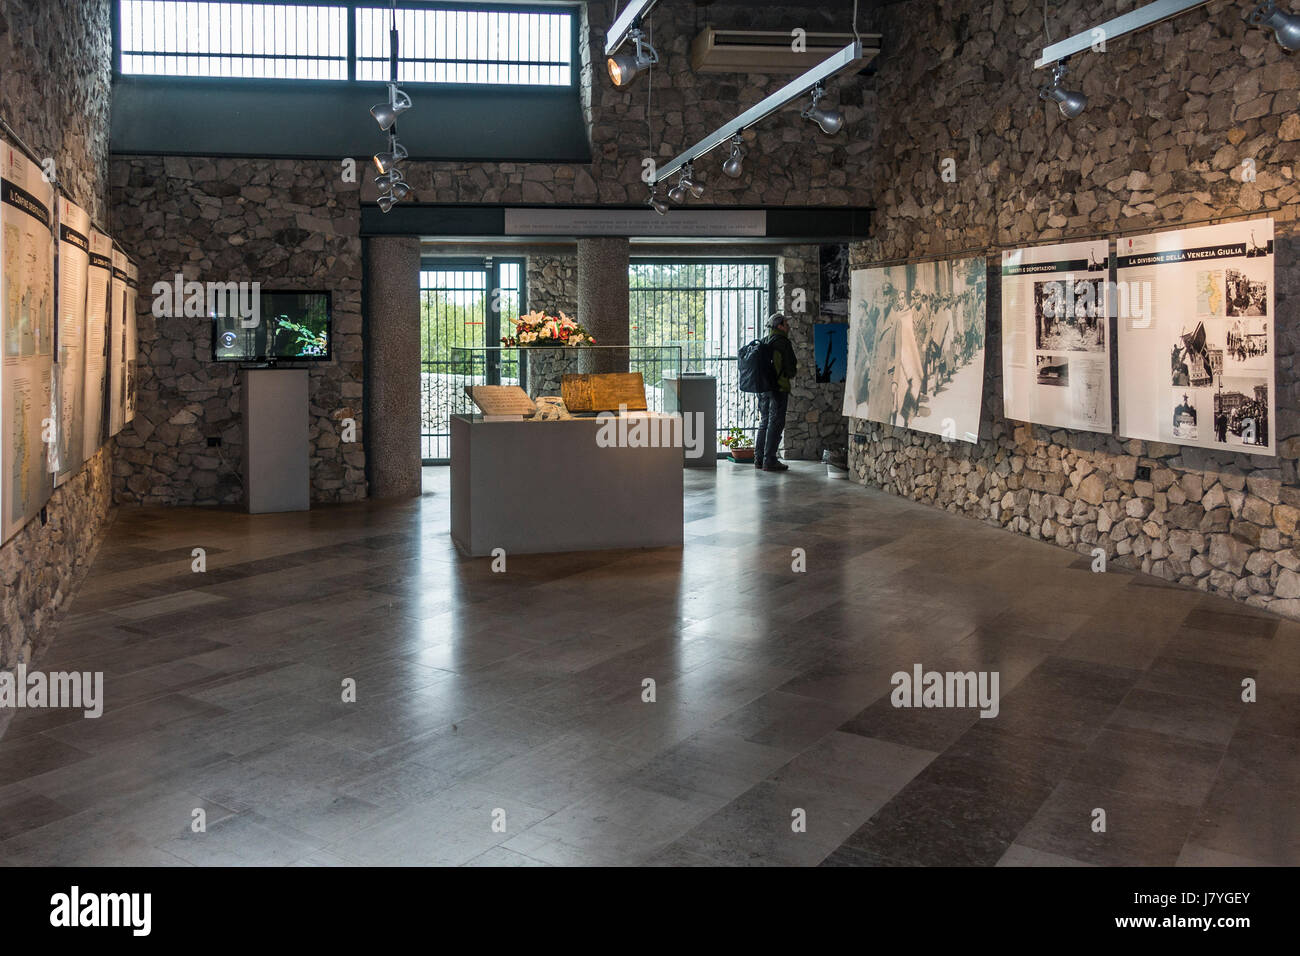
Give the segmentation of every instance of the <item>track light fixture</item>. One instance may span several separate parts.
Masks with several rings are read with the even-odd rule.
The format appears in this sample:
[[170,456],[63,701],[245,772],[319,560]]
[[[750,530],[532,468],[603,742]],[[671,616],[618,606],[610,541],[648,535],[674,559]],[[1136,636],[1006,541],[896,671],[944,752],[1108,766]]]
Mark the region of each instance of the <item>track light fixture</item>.
[[732,148],[729,158],[723,163],[722,168],[724,174],[732,178],[739,178],[743,173],[743,165],[746,152],[743,146],[743,136],[739,132],[732,138]]
[[678,205],[685,203],[689,198],[700,198],[704,195],[705,187],[693,180],[693,163],[687,163],[683,168],[678,182],[668,193],[668,198]]
[[381,174],[391,173],[395,164],[407,158],[409,154],[405,147],[398,142],[395,136],[390,136],[389,150],[376,154],[373,158],[376,167]]
[[820,100],[825,94],[824,87],[819,83],[812,89],[812,104],[800,115],[817,123],[822,130],[829,135],[835,135],[842,129],[844,121],[843,114],[835,110],[821,109],[818,104]]
[[1257,6],[1248,18],[1251,25],[1272,28],[1279,44],[1285,49],[1293,52],[1300,49],[1300,17],[1278,10],[1273,0],[1266,0]]
[[381,192],[388,192],[395,184],[404,182],[404,176],[399,168],[394,167],[391,172],[379,176],[375,178],[374,182]]
[[412,103],[408,94],[398,88],[395,84],[389,83],[389,102],[371,107],[370,112],[383,131],[388,131],[394,124],[399,114],[410,108]]
[[1083,112],[1088,103],[1088,98],[1082,92],[1065,90],[1061,85],[1067,71],[1067,67],[1064,62],[1058,62],[1054,68],[1051,84],[1040,89],[1040,98],[1044,100],[1051,100],[1056,102],[1062,115],[1068,119],[1075,118]]
[[647,205],[660,215],[666,215],[670,207],[657,196],[657,189],[653,184],[650,188],[650,193],[647,201]]
[[640,29],[634,28],[627,33],[635,47],[635,52],[611,55],[607,59],[607,69],[612,82],[617,87],[625,87],[642,71],[659,62],[659,55]]
[[390,79],[388,85],[388,102],[376,105],[369,111],[382,130],[388,133],[388,149],[374,155],[373,161],[378,172],[375,182],[380,191],[377,203],[382,212],[387,213],[393,205],[409,195],[410,191],[397,164],[409,156],[407,149],[398,142],[396,125],[397,117],[412,106],[410,96],[398,88],[398,69],[400,41],[396,19],[396,0],[391,0],[391,12],[389,36],[389,57]]

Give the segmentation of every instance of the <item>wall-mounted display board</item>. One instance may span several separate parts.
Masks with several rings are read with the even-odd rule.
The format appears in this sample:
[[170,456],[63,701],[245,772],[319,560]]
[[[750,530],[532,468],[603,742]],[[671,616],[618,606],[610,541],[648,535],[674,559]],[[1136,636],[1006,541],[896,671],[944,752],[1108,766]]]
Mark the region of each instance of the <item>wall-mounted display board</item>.
[[120,432],[124,423],[125,356],[128,277],[127,267],[128,261],[126,254],[117,244],[113,242],[112,255],[112,276],[108,314],[109,318],[109,360],[108,367],[109,389],[109,421],[108,434],[111,438]]
[[109,406],[108,377],[109,347],[109,306],[112,282],[112,239],[92,227],[90,234],[90,250],[87,273],[84,395],[85,420],[82,426],[83,443],[81,455],[83,462],[93,456],[108,438]]
[[1099,240],[1004,251],[1002,258],[1002,344],[1004,412],[1007,418],[1044,425],[1107,433],[1112,431],[1110,372],[1109,295],[1109,241]]
[[134,261],[128,258],[126,264],[126,285],[123,301],[124,305],[123,326],[123,365],[121,401],[123,425],[131,423],[135,416],[137,392],[137,356],[138,342],[137,319],[138,279],[138,267]]
[[987,296],[986,263],[982,257],[856,270],[852,273],[848,365],[843,412],[848,416],[901,426],[973,443],[977,441],[982,405]]
[[4,349],[0,361],[0,541],[7,541],[43,508],[54,488],[52,470],[55,406],[53,383],[55,316],[55,283],[54,188],[43,179],[41,168],[15,147],[0,140],[0,348]]
[[85,406],[85,359],[86,296],[90,246],[90,218],[88,213],[66,197],[60,195],[57,200],[59,241],[58,250],[58,318],[55,373],[56,393],[58,397],[56,485],[83,465]]
[[1275,373],[1273,220],[1262,219],[1121,239],[1117,245],[1117,280],[1120,434],[1125,437],[1267,455],[1275,454]]

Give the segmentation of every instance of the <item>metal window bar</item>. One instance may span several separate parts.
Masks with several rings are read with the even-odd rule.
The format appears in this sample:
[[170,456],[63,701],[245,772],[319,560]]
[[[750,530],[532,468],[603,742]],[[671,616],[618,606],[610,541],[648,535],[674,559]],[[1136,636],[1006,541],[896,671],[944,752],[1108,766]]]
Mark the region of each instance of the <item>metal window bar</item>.
[[[633,346],[680,346],[684,371],[700,371],[716,377],[718,427],[720,435],[733,426],[752,433],[757,432],[757,396],[739,391],[737,384],[737,354],[746,343],[765,334],[764,321],[773,309],[775,289],[775,260],[657,259],[634,259],[629,268],[630,303],[630,341]],[[664,369],[639,368],[648,381],[661,376]]]
[[512,324],[526,308],[524,282],[526,272],[524,260],[425,259],[420,276],[421,326],[421,456],[425,464],[445,463],[450,458],[450,418],[465,384],[519,384],[518,358],[506,352],[499,367],[470,368],[464,353],[457,355],[452,349],[500,346],[501,328]]
[[[563,86],[571,84],[573,71],[571,38],[575,20],[571,13],[534,13],[465,9],[398,9],[398,28],[404,39],[399,61],[399,81],[408,82],[497,85]],[[362,81],[387,79],[387,34],[390,11],[377,8],[356,9],[356,76]]]
[[[380,82],[388,80],[388,34],[391,9],[341,0],[119,0],[114,12],[115,60],[119,74],[134,75]],[[398,27],[403,39],[398,78],[401,82],[491,85],[568,86],[576,84],[577,66],[572,55],[578,20],[571,11],[543,12],[472,6],[398,7]]]

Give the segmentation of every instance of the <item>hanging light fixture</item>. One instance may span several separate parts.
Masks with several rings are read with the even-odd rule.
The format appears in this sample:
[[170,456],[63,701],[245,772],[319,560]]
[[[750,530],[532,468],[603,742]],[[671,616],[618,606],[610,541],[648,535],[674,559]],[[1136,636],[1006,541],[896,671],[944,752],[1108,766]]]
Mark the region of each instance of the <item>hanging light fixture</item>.
[[650,188],[650,193],[647,201],[647,205],[660,215],[666,215],[670,207],[662,200],[658,198],[656,187],[652,185]]
[[825,94],[824,87],[819,83],[812,89],[812,104],[800,115],[817,123],[822,130],[829,135],[836,135],[841,129],[844,122],[843,114],[838,111],[820,108],[818,104]]
[[1065,90],[1061,84],[1067,72],[1066,64],[1062,61],[1057,63],[1053,71],[1052,82],[1040,90],[1040,99],[1054,101],[1058,104],[1060,112],[1065,118],[1070,119],[1077,117],[1083,112],[1089,102],[1087,96],[1081,92]]
[[376,167],[381,174],[391,173],[396,163],[408,158],[409,154],[405,147],[397,141],[395,135],[390,135],[389,150],[376,154],[373,158]]
[[732,178],[739,178],[743,173],[743,166],[746,152],[743,146],[743,137],[741,133],[737,132],[732,141],[732,147],[730,155],[721,167],[724,174]]
[[639,29],[632,29],[628,35],[636,50],[632,53],[615,54],[607,58],[607,69],[612,82],[617,87],[625,87],[640,73],[649,67],[659,62],[658,53],[645,37],[644,33]]
[[388,150],[374,154],[373,161],[379,174],[374,180],[381,193],[377,201],[382,212],[387,213],[394,204],[410,194],[410,188],[397,164],[409,156],[407,149],[398,142],[396,122],[399,115],[412,107],[410,97],[398,87],[399,36],[396,24],[396,0],[392,0],[389,37],[390,43],[390,80],[388,86],[388,102],[371,107],[370,113],[382,130],[388,132],[389,138]]
[[1259,4],[1249,16],[1249,21],[1252,25],[1273,28],[1278,43],[1286,50],[1294,52],[1300,49],[1300,17],[1278,10],[1273,0],[1267,0]]
[[398,115],[411,107],[412,103],[408,94],[398,88],[395,83],[389,83],[389,101],[372,107],[370,112],[383,131],[388,131],[396,121]]
[[706,188],[693,180],[693,163],[687,163],[682,169],[680,177],[676,185],[669,191],[668,198],[678,205],[685,203],[691,197],[698,198],[702,197]]

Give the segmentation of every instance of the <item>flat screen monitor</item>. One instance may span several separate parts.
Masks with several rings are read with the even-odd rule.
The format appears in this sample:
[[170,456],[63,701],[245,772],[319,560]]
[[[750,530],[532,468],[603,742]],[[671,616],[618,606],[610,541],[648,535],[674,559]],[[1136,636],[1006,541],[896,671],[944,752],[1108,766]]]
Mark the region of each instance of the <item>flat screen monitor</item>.
[[239,316],[217,315],[213,317],[214,361],[260,363],[327,361],[331,358],[332,318],[330,293],[322,291],[261,291],[259,299],[260,311],[256,325],[245,328],[246,320]]

